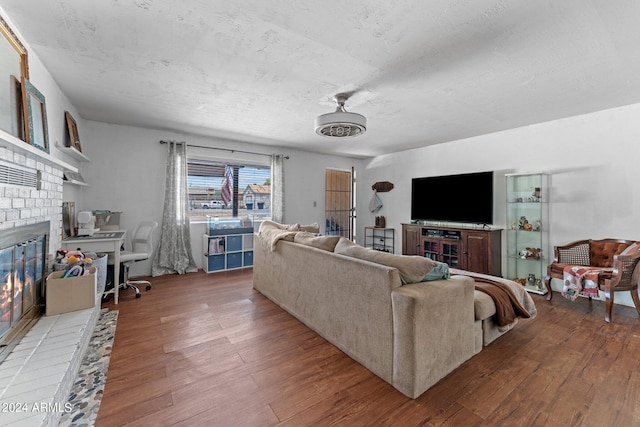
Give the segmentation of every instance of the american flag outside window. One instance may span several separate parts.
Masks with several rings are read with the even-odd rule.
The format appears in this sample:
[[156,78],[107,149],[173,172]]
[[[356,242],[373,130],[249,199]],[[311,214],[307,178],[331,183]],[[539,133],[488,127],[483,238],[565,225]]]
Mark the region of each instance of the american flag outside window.
[[226,166],[225,175],[222,181],[221,188],[221,197],[223,202],[227,207],[231,203],[233,196],[233,170],[230,166]]

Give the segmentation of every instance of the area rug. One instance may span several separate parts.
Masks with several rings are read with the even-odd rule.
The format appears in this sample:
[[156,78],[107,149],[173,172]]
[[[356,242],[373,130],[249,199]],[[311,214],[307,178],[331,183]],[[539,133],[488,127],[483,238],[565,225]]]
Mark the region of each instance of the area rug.
[[78,427],[93,426],[97,416],[104,390],[117,321],[119,311],[115,310],[102,309],[93,332],[88,348],[80,367],[69,397],[68,402],[72,407],[71,411],[63,413],[58,426]]

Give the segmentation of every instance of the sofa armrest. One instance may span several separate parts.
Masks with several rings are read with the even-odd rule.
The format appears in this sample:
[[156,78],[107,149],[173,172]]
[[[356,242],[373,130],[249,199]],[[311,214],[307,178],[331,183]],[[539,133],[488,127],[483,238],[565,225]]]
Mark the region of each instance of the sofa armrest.
[[605,290],[609,292],[613,291],[634,290],[637,288],[640,277],[640,245],[634,245],[630,251],[625,251],[625,254],[614,255],[612,278],[608,282]]
[[474,282],[471,277],[454,276],[447,280],[441,280],[408,285],[395,289],[392,293],[394,342],[393,386],[409,397],[416,398],[474,354]]

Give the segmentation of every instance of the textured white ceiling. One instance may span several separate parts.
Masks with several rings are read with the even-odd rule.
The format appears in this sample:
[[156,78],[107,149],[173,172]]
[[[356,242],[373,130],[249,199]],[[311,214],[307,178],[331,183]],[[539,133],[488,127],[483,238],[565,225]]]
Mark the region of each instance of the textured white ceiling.
[[[535,1],[439,0],[392,1],[200,0],[2,0],[1,6],[84,119],[179,131],[344,155],[369,156],[455,140],[506,129],[640,102],[640,3],[636,0],[539,0]],[[368,118],[368,132],[356,138],[332,140],[314,134],[314,117],[334,110],[333,95],[344,91],[357,91],[346,103],[347,110],[362,114]]]

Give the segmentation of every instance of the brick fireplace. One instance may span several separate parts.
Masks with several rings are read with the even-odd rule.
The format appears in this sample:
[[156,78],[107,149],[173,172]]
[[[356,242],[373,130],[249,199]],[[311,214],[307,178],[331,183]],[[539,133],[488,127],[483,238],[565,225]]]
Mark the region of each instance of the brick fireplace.
[[[41,276],[49,271],[55,249],[60,247],[62,219],[63,179],[64,166],[53,163],[48,163],[34,155],[8,147],[0,147],[0,246],[2,261],[6,264],[8,258],[31,256],[25,252],[35,249],[34,243],[28,243],[37,235],[46,235],[45,247],[41,247],[41,262],[45,269],[40,271]],[[9,317],[5,319],[0,318],[0,346],[15,335],[11,329],[24,326],[18,319],[24,316],[31,317],[33,309],[38,307],[21,304],[24,308],[16,304]],[[11,294],[0,295],[0,304],[6,304],[22,294],[20,287],[24,285],[24,269],[19,275],[17,269],[9,282],[15,284],[10,291],[4,282],[4,289]],[[39,283],[39,292],[32,292],[33,304],[42,303],[42,287]],[[15,245],[14,249],[9,248],[9,240]],[[5,314],[0,306],[0,316]]]
[[27,327],[41,312],[40,308],[44,298],[43,285],[46,269],[46,258],[50,229],[49,220],[38,223],[0,230],[0,353],[8,351],[7,347],[23,329]]
[[[100,299],[98,295],[95,308],[52,316],[40,317],[43,312],[39,299],[44,302],[42,288],[37,285],[37,276],[43,286],[46,275],[51,269],[56,249],[61,248],[62,224],[63,174],[66,169],[77,173],[76,167],[30,146],[24,142],[0,130],[0,249],[6,247],[7,235],[16,239],[25,229],[27,237],[10,256],[4,253],[5,261],[10,258],[23,263],[31,262],[31,254],[38,258],[37,245],[38,238],[31,234],[44,234],[47,244],[42,244],[41,262],[44,266],[40,278],[34,270],[33,286],[27,290],[27,278],[20,282],[18,294],[11,288],[11,300],[21,299],[21,303],[11,308],[0,327],[0,405],[8,410],[1,414],[0,425],[57,426],[72,385],[87,347],[100,310]],[[26,276],[24,268],[21,273],[10,273]],[[32,296],[33,302],[23,303]],[[4,261],[0,251],[0,262]]]

